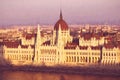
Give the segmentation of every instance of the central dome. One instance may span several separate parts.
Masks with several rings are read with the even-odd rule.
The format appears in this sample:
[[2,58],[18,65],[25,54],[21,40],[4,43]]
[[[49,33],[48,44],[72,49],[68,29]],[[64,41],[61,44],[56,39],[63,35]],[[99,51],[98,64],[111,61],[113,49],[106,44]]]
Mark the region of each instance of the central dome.
[[59,25],[61,25],[61,30],[65,31],[68,30],[68,26],[66,22],[64,21],[62,17],[62,13],[60,11],[60,18],[56,23],[54,27],[54,30],[58,31],[59,29]]

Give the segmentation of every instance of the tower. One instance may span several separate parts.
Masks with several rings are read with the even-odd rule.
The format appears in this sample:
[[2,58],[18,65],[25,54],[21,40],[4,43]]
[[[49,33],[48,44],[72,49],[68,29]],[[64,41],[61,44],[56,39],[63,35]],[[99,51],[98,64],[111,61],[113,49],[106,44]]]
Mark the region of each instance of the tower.
[[65,46],[67,42],[71,42],[72,41],[72,37],[70,35],[70,31],[67,24],[64,20],[62,15],[62,11],[60,9],[60,14],[59,19],[56,23],[54,27],[53,36],[52,44],[55,45],[57,45],[57,41],[60,36],[58,36],[59,34],[60,31],[61,33],[61,41],[62,41],[64,46]]
[[37,34],[35,43],[34,54],[34,62],[37,63],[38,62],[38,58],[40,53],[41,39],[40,26],[38,23],[37,30]]
[[36,45],[35,43],[37,49],[38,48],[39,48],[41,44],[41,35],[40,30],[41,32],[40,27],[40,25],[38,24],[37,28],[37,32],[36,41]]
[[61,33],[62,35],[61,29],[61,25],[59,23],[59,29],[57,39],[57,46],[61,49],[63,46],[62,36]]

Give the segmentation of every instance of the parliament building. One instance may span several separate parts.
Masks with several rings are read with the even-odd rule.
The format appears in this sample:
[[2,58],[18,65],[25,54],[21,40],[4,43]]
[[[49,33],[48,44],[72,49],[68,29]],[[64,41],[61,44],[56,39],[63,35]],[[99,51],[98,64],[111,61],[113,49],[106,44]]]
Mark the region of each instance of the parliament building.
[[74,41],[73,35],[72,37],[70,34],[70,30],[67,24],[64,20],[62,14],[62,12],[60,12],[60,18],[56,23],[52,32],[53,35],[51,40],[47,41],[44,41],[41,36],[41,29],[40,25],[38,25],[36,34],[27,35],[23,37],[21,37],[21,39],[17,41],[10,41],[2,42],[0,45],[0,59],[3,59],[9,62],[10,64],[15,65],[34,65],[43,66],[41,65],[50,66],[55,66],[59,65],[70,66],[96,65],[98,64],[105,65],[119,65],[120,63],[120,46],[118,45],[114,45],[109,43],[102,34],[96,33],[82,33],[81,31],[80,36],[78,42]]

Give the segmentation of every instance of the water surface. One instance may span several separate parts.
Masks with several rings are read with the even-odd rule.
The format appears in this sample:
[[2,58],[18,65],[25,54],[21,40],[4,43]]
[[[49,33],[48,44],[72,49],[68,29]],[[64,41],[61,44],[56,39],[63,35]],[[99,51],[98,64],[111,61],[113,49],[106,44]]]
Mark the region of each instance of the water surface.
[[0,80],[120,80],[120,77],[110,76],[103,76],[89,75],[83,75],[69,74],[64,74],[52,73],[48,73],[34,72],[30,72],[16,71],[11,72],[13,71],[3,71],[5,72],[0,72]]

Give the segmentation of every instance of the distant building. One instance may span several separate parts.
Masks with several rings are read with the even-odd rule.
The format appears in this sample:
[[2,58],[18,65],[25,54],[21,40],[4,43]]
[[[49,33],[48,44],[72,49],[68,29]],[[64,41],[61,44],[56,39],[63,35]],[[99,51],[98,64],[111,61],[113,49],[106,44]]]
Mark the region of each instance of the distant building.
[[116,37],[118,42],[119,40],[120,42],[120,32],[118,32]]
[[37,34],[25,35],[22,37],[21,36],[21,40],[11,41],[4,41],[1,43],[0,44],[0,59],[4,59],[8,62],[14,65],[44,65],[48,66],[61,65],[76,66],[96,64],[105,64],[115,65],[120,64],[120,47],[115,45],[111,45],[108,43],[107,42],[102,34],[92,33],[80,33],[79,43],[73,41],[73,37],[71,36],[70,35],[70,30],[67,24],[63,19],[62,12],[60,12],[60,18],[57,22],[54,27],[53,34],[53,36],[51,40],[44,40],[42,36],[41,29],[39,25],[38,26],[37,30]]
[[103,44],[108,42],[106,41],[104,35],[103,37],[102,33],[91,33],[87,32],[89,33],[81,33],[80,36],[79,42],[79,46],[94,46],[105,45]]

